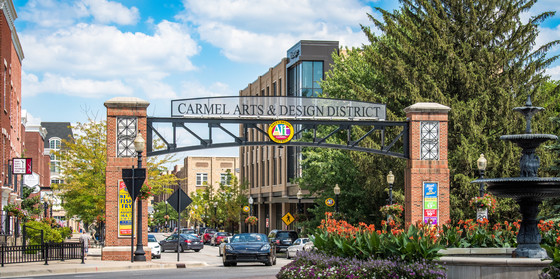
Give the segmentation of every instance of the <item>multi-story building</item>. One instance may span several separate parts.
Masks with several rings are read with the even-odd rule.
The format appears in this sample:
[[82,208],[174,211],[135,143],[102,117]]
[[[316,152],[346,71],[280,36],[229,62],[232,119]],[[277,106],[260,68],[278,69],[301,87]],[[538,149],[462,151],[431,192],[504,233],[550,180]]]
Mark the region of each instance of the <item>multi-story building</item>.
[[[21,203],[21,185],[20,180],[16,187],[15,180],[16,176],[12,176],[10,168],[12,158],[22,157],[24,137],[21,115],[21,68],[24,57],[23,51],[14,24],[17,15],[12,0],[0,0],[0,71],[1,75],[0,80],[0,128],[1,132],[0,149],[1,176],[0,178],[1,194],[0,207],[4,207],[7,203]],[[5,216],[2,216],[2,224],[4,224]],[[20,175],[17,179],[21,180]]]
[[52,192],[50,185],[64,182],[63,181],[63,175],[60,168],[61,163],[58,157],[53,153],[64,149],[63,140],[70,141],[73,137],[73,133],[70,122],[41,122],[41,126],[45,128],[47,132],[44,142],[44,154],[50,157],[50,181],[49,186],[43,189],[41,198],[48,197],[52,207],[53,217],[57,219],[63,223],[63,225],[70,226],[75,229],[79,228],[78,222],[74,220],[65,220],[66,213],[61,205],[61,201],[57,197],[56,193]]
[[[181,187],[191,198],[198,189],[204,190],[210,184],[216,192],[220,183],[227,185],[230,181],[228,174],[239,176],[239,157],[224,157],[196,156],[189,156],[184,158],[184,165],[176,165],[171,172],[179,178],[178,185],[168,185],[174,191]],[[171,194],[162,194],[154,198],[154,202],[158,202],[167,200]],[[183,226],[193,226],[184,220]]]
[[[298,200],[296,195],[299,189],[292,181],[300,174],[300,149],[296,147],[262,146],[245,146],[240,148],[241,178],[249,183],[249,194],[254,200],[253,211],[259,220],[258,227],[258,232],[267,232],[272,229],[286,228],[281,219],[286,213],[296,214]],[[324,73],[328,71],[333,63],[332,52],[338,53],[338,41],[306,41],[302,40],[287,51],[287,56],[246,88],[240,91],[240,96],[277,96],[316,97],[323,93],[319,84],[324,77]],[[265,135],[249,130],[247,136],[249,140],[262,141]],[[310,199],[302,199],[305,209],[314,201]],[[296,229],[294,223],[288,229]],[[266,131],[268,127],[260,127]]]

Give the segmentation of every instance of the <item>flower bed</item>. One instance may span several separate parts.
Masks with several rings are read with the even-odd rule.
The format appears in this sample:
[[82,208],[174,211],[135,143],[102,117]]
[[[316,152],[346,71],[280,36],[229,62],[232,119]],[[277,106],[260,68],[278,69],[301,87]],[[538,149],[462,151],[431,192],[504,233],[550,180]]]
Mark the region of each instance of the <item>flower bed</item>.
[[282,268],[276,277],[280,279],[301,279],[330,278],[334,279],[339,278],[432,278],[446,278],[446,272],[443,266],[433,263],[422,261],[407,262],[398,260],[375,260],[371,259],[363,260],[329,256],[319,252],[313,251],[303,251],[298,253],[295,259],[290,263]]

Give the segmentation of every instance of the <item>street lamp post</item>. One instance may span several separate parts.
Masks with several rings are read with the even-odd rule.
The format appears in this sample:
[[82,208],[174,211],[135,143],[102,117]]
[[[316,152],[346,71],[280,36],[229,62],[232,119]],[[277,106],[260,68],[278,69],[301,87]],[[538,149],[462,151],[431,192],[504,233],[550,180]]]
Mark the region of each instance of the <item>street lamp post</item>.
[[49,208],[50,212],[50,218],[53,218],[53,214],[54,198],[52,197],[49,198],[50,210]]
[[43,202],[44,212],[44,218],[47,218],[48,203],[47,200],[46,195],[43,199],[44,203]]
[[[482,153],[477,161],[477,165],[479,172],[480,179],[483,179],[484,175],[484,172],[487,166],[487,160],[484,156]],[[477,220],[481,220],[488,219],[488,212],[487,208],[482,209],[484,208],[477,207]],[[484,193],[484,183],[482,182],[480,183],[479,192],[479,197],[482,197]]]
[[[142,209],[142,200],[138,197],[137,205],[138,209],[137,210],[137,242],[136,249],[134,257],[134,261],[146,261],[145,253],[143,249],[142,232],[142,216],[143,218]],[[138,155],[138,169],[142,169],[142,153],[144,150],[145,142],[140,132],[139,131],[134,141],[135,152],[136,151]]]
[[217,213],[217,209],[218,203],[216,200],[215,202],[213,202],[214,211],[215,225],[216,229],[218,226],[217,221],[218,223]]
[[303,195],[301,191],[301,189],[299,189],[296,195],[298,200],[298,213],[301,214],[303,213],[302,200]]
[[395,177],[392,173],[392,171],[391,170],[387,176],[387,181],[389,185],[389,205],[392,205],[393,201],[393,199],[392,190]]
[[[252,197],[250,196],[248,200],[248,201],[250,205],[250,215],[248,216],[253,216],[253,203],[254,201]],[[249,232],[252,232],[252,225],[249,224]]]
[[[483,179],[484,177],[484,173],[487,166],[487,159],[483,156],[485,155],[481,154],[477,161],[477,165],[479,172],[480,179]],[[482,197],[484,193],[484,183],[480,183],[479,192],[479,197]]]
[[335,200],[335,212],[337,212],[338,214],[339,211],[338,198],[341,190],[340,189],[339,185],[337,183],[334,188]]

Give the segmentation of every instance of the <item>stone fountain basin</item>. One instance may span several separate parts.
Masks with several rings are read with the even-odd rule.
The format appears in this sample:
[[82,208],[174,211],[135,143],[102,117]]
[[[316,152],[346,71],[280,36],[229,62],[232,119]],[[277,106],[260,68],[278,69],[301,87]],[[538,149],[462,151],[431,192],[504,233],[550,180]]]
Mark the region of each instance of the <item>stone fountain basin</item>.
[[540,200],[548,198],[560,197],[560,177],[514,177],[510,178],[500,178],[478,179],[471,183],[487,183],[487,190],[496,196],[518,199],[525,198],[540,199]]

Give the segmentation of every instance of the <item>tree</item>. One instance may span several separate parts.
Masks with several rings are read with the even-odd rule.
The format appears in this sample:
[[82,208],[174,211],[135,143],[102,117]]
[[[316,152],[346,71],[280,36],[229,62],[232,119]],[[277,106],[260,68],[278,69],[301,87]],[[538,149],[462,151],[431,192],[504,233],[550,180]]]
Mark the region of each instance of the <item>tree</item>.
[[247,197],[242,193],[247,187],[247,183],[240,183],[237,177],[228,170],[227,175],[230,179],[228,183],[225,184],[219,183],[219,191],[217,192],[216,199],[218,206],[217,213],[218,211],[218,223],[221,219],[225,229],[230,229],[232,233],[239,223],[243,205],[248,204]]
[[[52,155],[59,157],[61,163],[61,172],[63,176],[63,183],[53,185],[54,189],[59,191],[63,201],[62,205],[66,211],[67,216],[76,216],[86,224],[90,224],[95,220],[103,220],[105,211],[105,190],[106,146],[106,121],[98,122],[91,120],[87,123],[78,123],[72,127],[75,136],[71,139],[62,141],[63,148]],[[152,194],[157,194],[169,190],[163,185],[169,185],[177,182],[177,177],[166,173],[164,165],[173,161],[172,156],[151,158],[147,160],[147,176],[146,184],[150,186]]]
[[[538,34],[538,24],[555,13],[546,12],[533,17],[527,22],[522,22],[520,14],[531,9],[535,1],[510,1],[402,0],[400,9],[392,12],[377,8],[383,18],[383,22],[369,15],[375,27],[383,33],[377,37],[369,26],[361,26],[371,44],[360,49],[350,50],[336,58],[335,68],[328,73],[323,84],[324,91],[331,97],[350,98],[387,104],[388,118],[396,121],[405,119],[403,109],[417,102],[436,102],[452,107],[449,116],[449,166],[451,174],[451,215],[453,219],[474,218],[474,211],[467,210],[469,197],[477,196],[477,186],[470,183],[478,176],[476,161],[480,153],[484,153],[489,162],[488,177],[510,177],[519,175],[520,150],[514,144],[499,140],[500,135],[522,133],[525,120],[511,109],[522,106],[530,94],[534,104],[545,107],[546,111],[533,119],[533,132],[550,133],[552,129],[546,116],[557,115],[558,86],[551,90],[542,90],[549,77],[543,72],[558,56],[546,57],[548,49],[558,44],[557,40],[535,48],[535,40]],[[508,199],[499,199],[498,209],[493,217],[501,219],[515,219],[519,216],[514,202]],[[353,155],[354,161],[361,173],[370,170],[380,169],[376,155]],[[551,161],[551,155],[539,150],[543,166]]]

